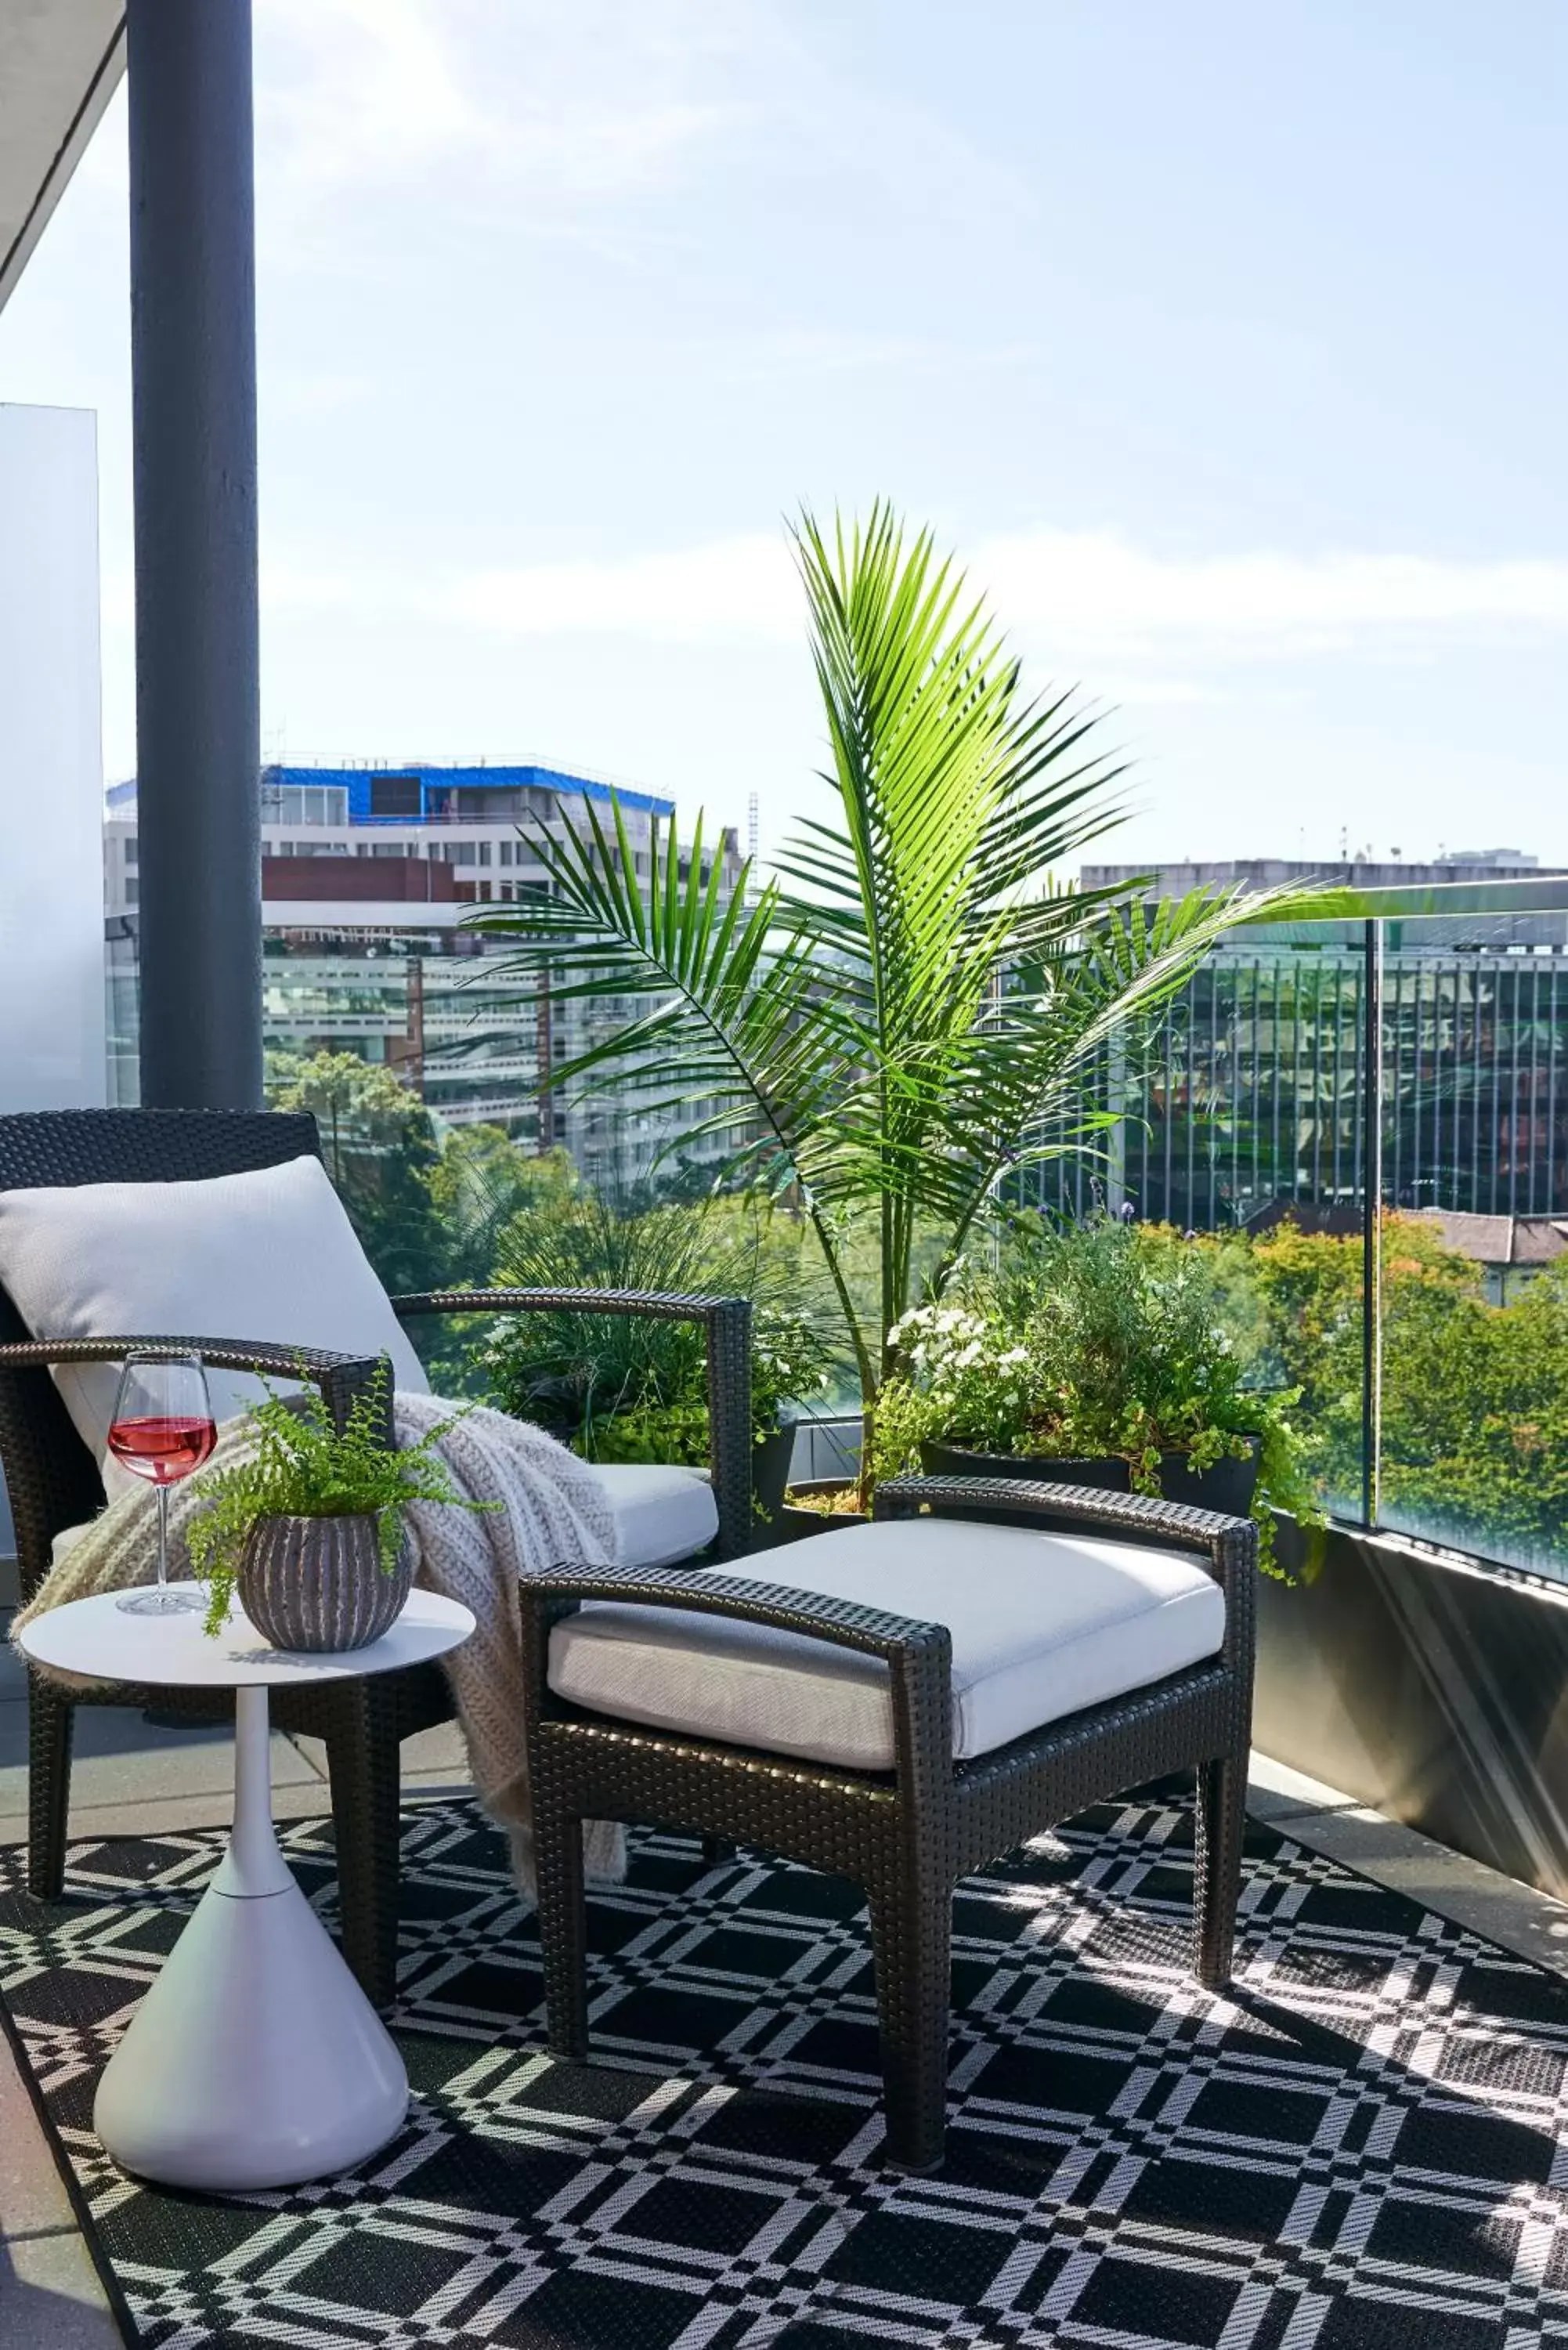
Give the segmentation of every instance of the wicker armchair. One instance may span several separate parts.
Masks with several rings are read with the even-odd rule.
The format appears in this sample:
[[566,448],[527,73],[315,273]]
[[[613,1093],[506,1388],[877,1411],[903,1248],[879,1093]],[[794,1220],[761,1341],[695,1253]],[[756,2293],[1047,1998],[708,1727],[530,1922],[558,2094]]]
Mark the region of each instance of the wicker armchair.
[[[98,1466],[69,1419],[47,1367],[60,1360],[110,1359],[149,1344],[198,1348],[215,1367],[297,1375],[302,1362],[340,1426],[354,1399],[381,1368],[381,1359],[252,1344],[230,1336],[108,1334],[90,1342],[37,1342],[0,1288],[0,1454],[15,1521],[21,1594],[30,1599],[47,1575],[56,1535],[94,1515],[105,1503]],[[279,1729],[317,1735],[326,1746],[335,1825],[345,1955],[370,1998],[384,2006],[395,1996],[400,1741],[452,1717],[451,1696],[440,1669],[430,1666],[321,1689],[275,1692],[272,1717]],[[262,1113],[105,1110],[0,1117],[0,1190],[112,1182],[204,1180],[276,1165],[319,1149],[312,1117]],[[741,1555],[750,1538],[749,1310],[743,1301],[611,1293],[493,1291],[427,1294],[391,1301],[400,1319],[431,1313],[523,1312],[560,1308],[698,1321],[706,1332],[718,1559]],[[130,1685],[66,1695],[29,1669],[30,1747],[29,1888],[43,1900],[58,1899],[64,1877],[74,1711],[77,1704],[148,1705],[194,1721],[232,1718],[233,1693],[157,1690]]]
[[[1198,1768],[1195,1973],[1210,1988],[1228,1982],[1239,1888],[1252,1690],[1256,1532],[1251,1523],[1153,1499],[1008,1481],[909,1477],[879,1488],[877,1520],[934,1515],[1072,1534],[1106,1534],[1132,1544],[1186,1553],[1220,1585],[1225,1602],[1221,1647],[1186,1669],[1044,1725],[964,1762],[954,1760],[951,1634],[941,1623],[916,1621],[842,1598],[685,1569],[551,1576],[527,1588],[524,1618],[539,1917],[551,2048],[574,2060],[587,2055],[587,1947],[580,1822],[590,1817],[649,1822],[756,1846],[854,1880],[867,1890],[885,2081],[888,2159],[893,2168],[927,2171],[940,2161],[945,2121],[952,1892],[961,1876],[1096,1802],[1166,1773]],[[894,1769],[863,1773],[609,1717],[571,1704],[550,1687],[552,1632],[585,1601],[607,1601],[746,1620],[885,1660],[890,1677]]]

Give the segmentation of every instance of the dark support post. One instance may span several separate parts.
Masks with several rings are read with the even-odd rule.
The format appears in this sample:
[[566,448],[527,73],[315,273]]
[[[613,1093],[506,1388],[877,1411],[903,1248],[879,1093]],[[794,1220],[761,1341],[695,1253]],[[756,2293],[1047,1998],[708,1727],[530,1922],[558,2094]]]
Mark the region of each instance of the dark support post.
[[255,1107],[262,1094],[254,268],[250,0],[127,0],[134,456],[141,1101],[151,1107]]
[[1366,1142],[1363,1168],[1363,1275],[1362,1517],[1367,1526],[1377,1524],[1380,1503],[1382,1326],[1380,1215],[1383,1185],[1382,923],[1371,919],[1365,925],[1366,962],[1363,1122]]

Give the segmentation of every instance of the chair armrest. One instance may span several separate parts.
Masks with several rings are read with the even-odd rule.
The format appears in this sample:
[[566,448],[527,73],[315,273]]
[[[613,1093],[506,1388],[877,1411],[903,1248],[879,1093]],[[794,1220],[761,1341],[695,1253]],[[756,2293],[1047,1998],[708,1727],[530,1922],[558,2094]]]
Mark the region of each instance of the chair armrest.
[[906,1783],[934,1772],[951,1775],[951,1634],[944,1625],[909,1618],[818,1593],[740,1577],[673,1569],[611,1567],[576,1571],[557,1570],[524,1581],[521,1589],[525,1679],[531,1718],[538,1720],[546,1703],[550,1631],[586,1601],[678,1609],[786,1630],[882,1659],[889,1668],[894,1715],[896,1773]]
[[1195,1553],[1221,1589],[1227,1605],[1223,1659],[1251,1674],[1254,1643],[1257,1529],[1252,1521],[1154,1497],[1026,1480],[911,1475],[884,1482],[877,1487],[872,1510],[877,1521],[914,1518],[926,1509],[940,1516],[1014,1523],[1058,1521]]
[[733,1618],[802,1634],[890,1661],[899,1653],[939,1645],[950,1656],[950,1637],[945,1627],[882,1611],[818,1593],[708,1571],[693,1574],[679,1567],[664,1569],[612,1566],[577,1571],[554,1570],[522,1584],[524,1606],[552,1605],[552,1620],[559,1620],[585,1601],[655,1607]]
[[718,1555],[725,1560],[744,1555],[752,1537],[752,1455],[750,1351],[751,1309],[746,1300],[692,1295],[582,1290],[491,1289],[431,1292],[395,1297],[390,1301],[400,1320],[428,1313],[496,1314],[561,1311],[689,1322],[702,1325],[706,1336],[711,1475],[719,1517]]
[[387,1376],[385,1441],[391,1442],[390,1364],[386,1357],[365,1357],[318,1348],[285,1347],[270,1343],[182,1336],[158,1335],[31,1341],[0,1345],[0,1373],[79,1363],[119,1360],[132,1352],[198,1353],[215,1368],[262,1373],[292,1379],[305,1378],[317,1386],[340,1430],[355,1399],[383,1371]]

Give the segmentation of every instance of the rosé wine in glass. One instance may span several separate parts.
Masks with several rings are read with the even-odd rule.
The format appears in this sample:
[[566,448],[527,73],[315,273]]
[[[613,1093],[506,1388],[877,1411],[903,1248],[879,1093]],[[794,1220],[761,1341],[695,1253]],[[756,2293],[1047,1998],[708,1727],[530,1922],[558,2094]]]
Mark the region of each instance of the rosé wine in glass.
[[151,1416],[115,1421],[108,1431],[109,1449],[124,1468],[157,1485],[171,1484],[202,1466],[215,1444],[216,1428],[213,1419],[179,1416]]
[[202,1599],[167,1586],[169,1487],[198,1470],[212,1453],[217,1434],[200,1356],[145,1354],[131,1355],[126,1359],[108,1436],[109,1450],[126,1470],[153,1485],[158,1496],[159,1534],[156,1586],[121,1595],[118,1606],[130,1614],[169,1614],[202,1609]]

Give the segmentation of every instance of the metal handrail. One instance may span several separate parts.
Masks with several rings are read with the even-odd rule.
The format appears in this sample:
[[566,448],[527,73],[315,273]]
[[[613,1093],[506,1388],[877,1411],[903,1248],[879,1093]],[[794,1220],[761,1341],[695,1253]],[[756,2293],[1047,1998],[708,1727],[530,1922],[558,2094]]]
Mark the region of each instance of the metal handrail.
[[1363,888],[1328,882],[1294,901],[1303,910],[1298,917],[1291,903],[1270,905],[1241,919],[1246,924],[1282,926],[1298,920],[1313,924],[1460,915],[1568,911],[1568,873],[1559,872],[1518,879]]

